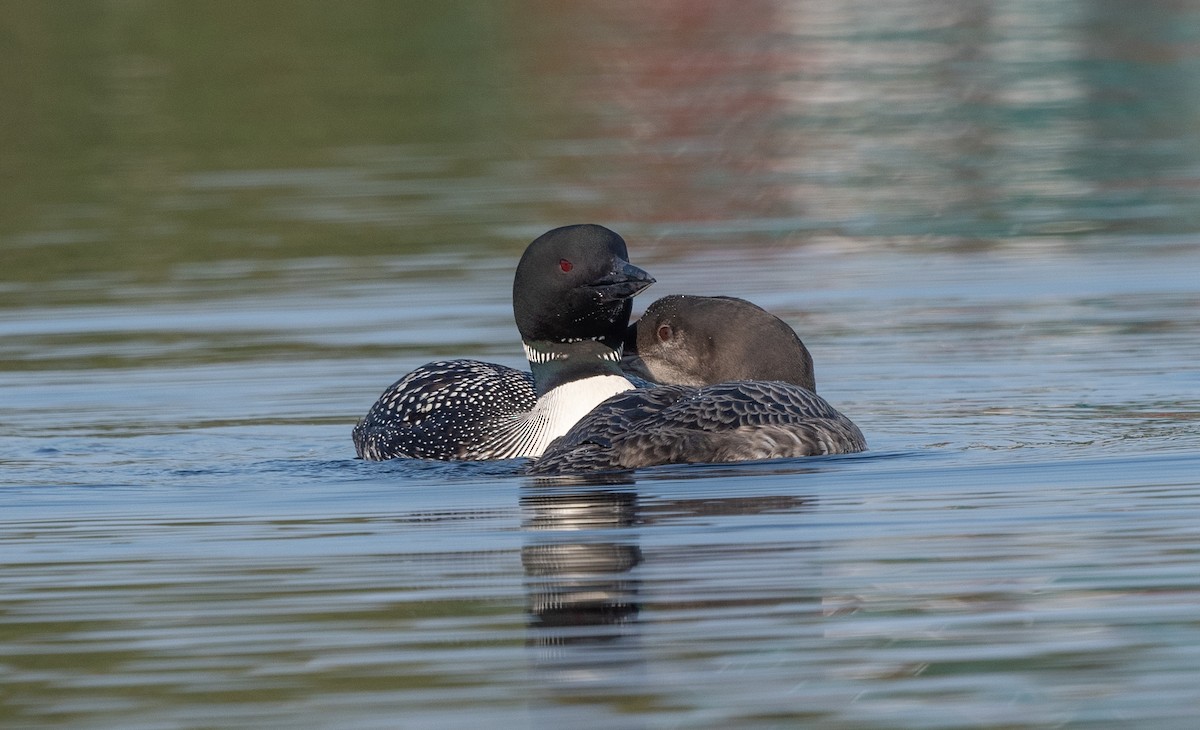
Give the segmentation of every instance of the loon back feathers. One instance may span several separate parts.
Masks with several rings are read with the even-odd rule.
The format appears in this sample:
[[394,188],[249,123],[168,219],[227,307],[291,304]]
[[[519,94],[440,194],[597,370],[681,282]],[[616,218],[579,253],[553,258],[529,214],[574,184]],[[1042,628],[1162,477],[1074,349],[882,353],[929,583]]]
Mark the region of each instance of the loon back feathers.
[[[389,387],[353,429],[352,437],[359,459],[384,460],[399,457],[451,460],[480,460],[516,458],[536,447],[539,453],[553,439],[535,434],[543,417],[547,424],[556,416],[568,418],[584,415],[567,413],[570,398],[578,394],[578,388],[568,384],[543,401],[541,411],[532,373],[488,362],[464,359],[433,362],[419,367]],[[628,373],[629,386],[606,381],[595,384],[612,390],[654,385]]]
[[775,381],[737,381],[701,387],[666,386],[628,391],[607,400],[555,442],[527,469],[530,474],[550,474],[629,469],[672,463],[714,463],[859,452],[866,449],[865,439],[856,425],[813,392],[794,384]]
[[352,436],[358,456],[365,459],[382,460],[401,456],[432,459],[480,459],[505,457],[489,456],[498,446],[489,436],[499,431],[517,414],[531,410],[537,400],[532,374],[501,365],[466,359],[432,362],[417,368],[386,389],[366,415],[353,429]]

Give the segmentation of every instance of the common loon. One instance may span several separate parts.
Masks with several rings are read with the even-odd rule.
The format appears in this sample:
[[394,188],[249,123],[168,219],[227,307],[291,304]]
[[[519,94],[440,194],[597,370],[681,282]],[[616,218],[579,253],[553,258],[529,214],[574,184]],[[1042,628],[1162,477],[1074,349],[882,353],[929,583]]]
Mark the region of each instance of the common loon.
[[378,460],[402,457],[449,460],[486,460],[535,456],[602,400],[636,385],[620,369],[621,350],[632,307],[631,298],[655,281],[645,271],[629,263],[626,243],[618,234],[599,225],[572,225],[551,230],[531,242],[517,265],[513,288],[514,315],[532,373],[526,373],[500,365],[470,360],[439,361],[421,367],[388,387],[351,433],[360,458]]
[[671,296],[655,301],[635,326],[637,353],[651,378],[692,384],[641,388],[620,393],[600,404],[526,467],[529,474],[559,474],[623,470],[670,463],[712,463],[859,452],[868,448],[859,427],[816,394],[811,356],[795,332],[775,316],[744,300],[722,297]]

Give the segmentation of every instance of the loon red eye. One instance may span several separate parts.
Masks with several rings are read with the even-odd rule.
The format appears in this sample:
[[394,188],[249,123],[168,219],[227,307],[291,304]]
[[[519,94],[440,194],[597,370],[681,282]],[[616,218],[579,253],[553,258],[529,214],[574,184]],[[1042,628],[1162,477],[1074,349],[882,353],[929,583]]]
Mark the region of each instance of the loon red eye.
[[673,331],[672,326],[665,324],[659,326],[656,333],[658,338],[661,342],[667,342],[673,335]]
[[559,267],[563,273],[570,272],[573,268],[572,262],[566,259],[560,259],[559,263]]

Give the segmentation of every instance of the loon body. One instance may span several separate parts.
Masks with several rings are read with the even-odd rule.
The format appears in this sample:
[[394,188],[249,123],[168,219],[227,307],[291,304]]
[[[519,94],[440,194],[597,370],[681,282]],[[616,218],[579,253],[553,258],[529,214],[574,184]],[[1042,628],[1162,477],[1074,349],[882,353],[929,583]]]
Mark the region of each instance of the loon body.
[[528,466],[529,474],[552,474],[629,469],[669,463],[711,463],[859,452],[866,449],[865,439],[856,425],[816,394],[811,356],[791,327],[745,300],[722,297],[671,296],[656,301],[634,327],[637,354],[647,375],[653,379],[684,383],[621,392],[595,408]]
[[625,241],[614,232],[597,225],[576,225],[551,230],[531,243],[517,266],[513,291],[514,313],[531,369],[530,373],[472,359],[434,362],[418,368],[388,388],[351,432],[360,458],[378,460],[401,457],[452,460],[483,460],[536,456],[602,400],[636,386],[620,369],[621,349],[630,314],[632,297],[655,281],[645,272],[629,263]]

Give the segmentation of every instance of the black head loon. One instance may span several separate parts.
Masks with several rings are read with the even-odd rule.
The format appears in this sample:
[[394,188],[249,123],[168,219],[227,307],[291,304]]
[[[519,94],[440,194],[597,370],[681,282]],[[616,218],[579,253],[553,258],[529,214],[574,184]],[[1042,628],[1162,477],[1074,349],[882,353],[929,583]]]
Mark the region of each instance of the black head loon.
[[518,264],[513,287],[514,314],[532,373],[472,360],[441,361],[422,366],[387,388],[352,433],[358,456],[378,460],[400,457],[452,460],[482,460],[535,456],[602,400],[635,386],[620,370],[621,349],[632,308],[631,298],[655,281],[646,272],[629,263],[626,244],[618,234],[598,225],[574,225],[551,230],[530,243]]
[[792,329],[762,309],[740,299],[681,296],[662,299],[651,306],[636,326],[637,352],[650,375],[698,385],[667,385],[626,391],[606,400],[553,443],[527,469],[530,474],[560,474],[629,469],[671,463],[716,463],[865,451],[866,441],[857,426],[815,393],[811,357]]

